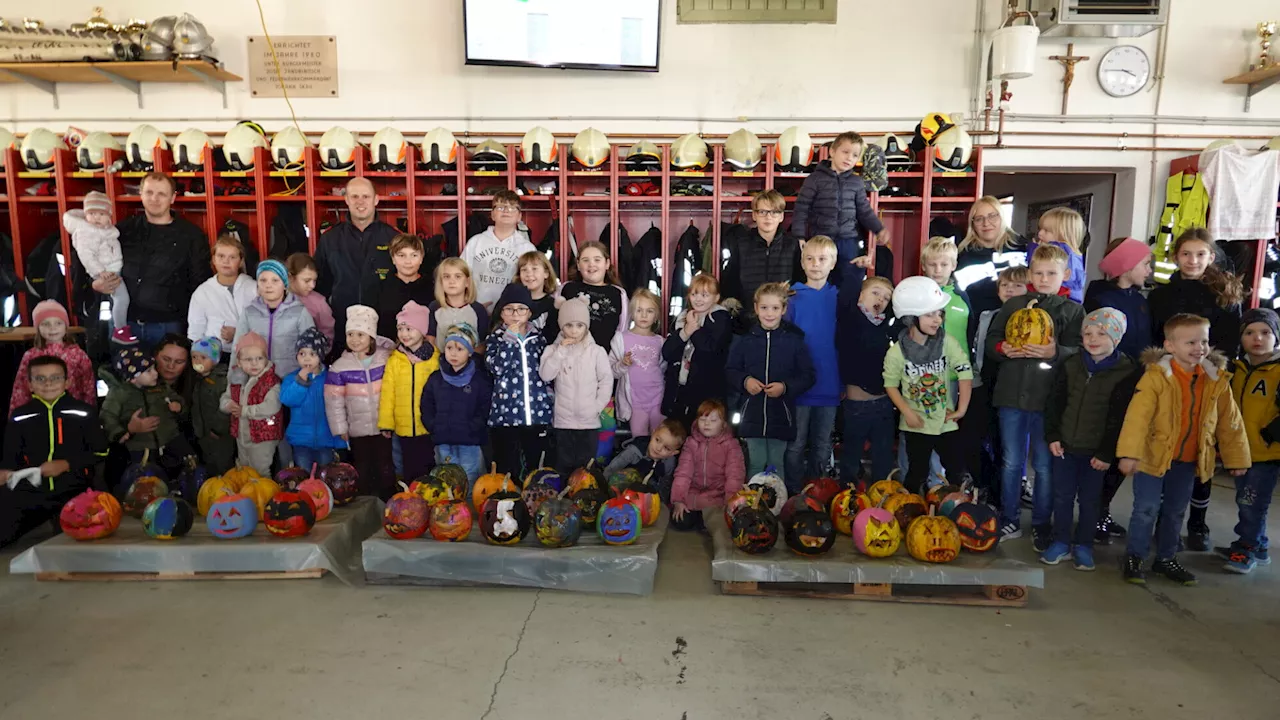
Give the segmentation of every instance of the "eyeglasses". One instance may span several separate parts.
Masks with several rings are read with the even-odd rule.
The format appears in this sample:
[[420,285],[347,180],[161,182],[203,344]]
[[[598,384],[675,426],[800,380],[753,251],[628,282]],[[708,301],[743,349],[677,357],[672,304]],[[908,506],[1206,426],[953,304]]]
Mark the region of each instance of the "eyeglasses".
[[519,212],[519,207],[510,205],[496,205],[492,208],[497,212]]
[[510,314],[514,316],[518,316],[527,315],[531,313],[530,309],[526,307],[507,305],[502,309],[502,314]]
[[985,215],[972,217],[972,222],[974,225],[985,224],[999,224],[1001,221],[1001,215],[998,213],[993,213]]
[[781,210],[763,209],[753,210],[753,213],[762,217],[781,217],[785,212]]
[[31,376],[31,383],[41,385],[54,384],[65,381],[65,375],[57,375],[51,376],[39,375]]

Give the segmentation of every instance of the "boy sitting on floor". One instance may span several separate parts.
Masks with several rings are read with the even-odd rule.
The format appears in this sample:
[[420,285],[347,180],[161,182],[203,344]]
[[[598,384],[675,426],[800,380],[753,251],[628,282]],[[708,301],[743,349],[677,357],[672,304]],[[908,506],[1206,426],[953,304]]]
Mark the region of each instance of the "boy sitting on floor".
[[650,437],[636,437],[624,443],[622,449],[605,468],[605,476],[608,477],[626,468],[635,468],[645,477],[652,471],[649,483],[657,489],[664,504],[670,504],[670,492],[676,466],[676,457],[685,441],[687,434],[682,423],[674,419],[667,419],[662,422]]

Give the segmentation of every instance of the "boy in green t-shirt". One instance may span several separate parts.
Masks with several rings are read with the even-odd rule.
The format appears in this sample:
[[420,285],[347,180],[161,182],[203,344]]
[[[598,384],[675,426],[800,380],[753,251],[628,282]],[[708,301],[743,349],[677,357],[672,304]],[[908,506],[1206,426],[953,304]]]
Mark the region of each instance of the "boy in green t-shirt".
[[[970,399],[972,372],[968,357],[959,343],[943,330],[944,312],[951,298],[928,277],[912,277],[904,280],[893,291],[893,309],[903,328],[885,357],[883,378],[889,398],[901,413],[900,427],[909,462],[905,483],[913,492],[920,492],[929,471],[929,457],[936,451],[948,476],[959,478],[963,471],[964,451],[956,422],[965,415]],[[953,372],[957,378],[957,392],[951,393],[947,379]]]
[[[970,340],[971,303],[966,293],[955,284],[953,276],[957,266],[957,248],[952,238],[932,237],[921,251],[921,274],[933,280],[948,297],[948,303],[945,308],[944,327],[946,334],[957,341],[966,355],[971,357]],[[954,374],[950,380],[956,380]]]

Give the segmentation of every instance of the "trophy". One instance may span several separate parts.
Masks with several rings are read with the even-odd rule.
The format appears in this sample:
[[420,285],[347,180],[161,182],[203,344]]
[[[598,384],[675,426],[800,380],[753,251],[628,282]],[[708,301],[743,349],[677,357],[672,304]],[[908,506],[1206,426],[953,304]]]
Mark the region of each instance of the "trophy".
[[1257,32],[1261,41],[1261,52],[1259,69],[1268,67],[1271,63],[1269,52],[1272,37],[1277,31],[1277,21],[1264,21],[1257,24]]

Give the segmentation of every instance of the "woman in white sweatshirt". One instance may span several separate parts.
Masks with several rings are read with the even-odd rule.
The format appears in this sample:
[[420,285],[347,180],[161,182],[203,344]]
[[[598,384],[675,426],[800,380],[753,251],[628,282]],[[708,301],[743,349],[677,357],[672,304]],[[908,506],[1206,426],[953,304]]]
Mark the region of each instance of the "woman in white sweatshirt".
[[257,283],[243,272],[243,245],[234,235],[222,234],[217,239],[212,251],[212,263],[215,275],[200,285],[192,296],[188,314],[188,336],[193,342],[208,337],[218,337],[229,347],[235,336],[238,321],[242,312],[257,296]]

